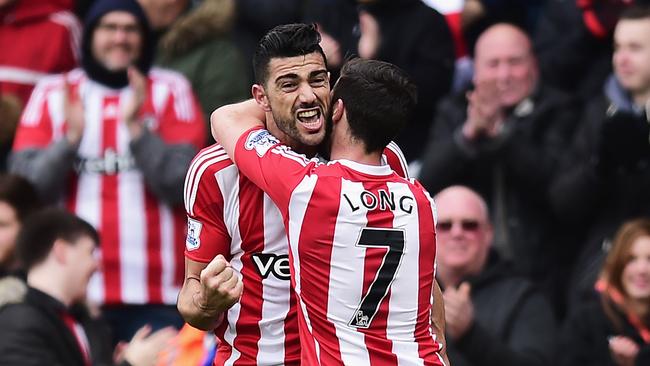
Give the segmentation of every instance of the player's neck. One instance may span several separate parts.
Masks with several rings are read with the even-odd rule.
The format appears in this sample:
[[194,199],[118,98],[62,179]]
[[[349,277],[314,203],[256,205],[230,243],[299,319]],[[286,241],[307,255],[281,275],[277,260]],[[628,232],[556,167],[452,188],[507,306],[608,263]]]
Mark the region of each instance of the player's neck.
[[368,165],[381,165],[381,153],[377,152],[371,153],[366,153],[364,146],[360,144],[343,144],[339,145],[333,145],[330,158],[333,160],[338,160],[343,159],[353,161],[357,163]]

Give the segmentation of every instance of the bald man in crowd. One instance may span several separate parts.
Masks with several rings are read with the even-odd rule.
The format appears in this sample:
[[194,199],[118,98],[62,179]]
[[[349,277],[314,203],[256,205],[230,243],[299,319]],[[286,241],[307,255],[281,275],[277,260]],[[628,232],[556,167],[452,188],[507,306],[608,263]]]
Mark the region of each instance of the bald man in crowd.
[[427,149],[424,154],[420,180],[431,193],[453,184],[463,184],[479,192],[489,203],[494,224],[494,246],[506,260],[516,258],[516,269],[540,282],[548,276],[548,264],[559,261],[553,250],[560,248],[562,232],[556,224],[547,201],[548,184],[556,169],[557,162],[568,147],[579,110],[571,97],[546,85],[540,80],[537,62],[529,38],[521,29],[509,24],[496,24],[485,31],[476,42],[473,86],[470,90],[445,98],[439,106]]
[[444,189],[434,197],[438,211],[437,232],[437,280],[443,288],[446,327],[447,349],[449,360],[455,366],[471,366],[548,365],[551,360],[556,327],[553,312],[547,299],[525,278],[515,275],[508,264],[500,260],[499,255],[492,248],[494,233],[485,201],[474,191],[464,186],[454,186]]

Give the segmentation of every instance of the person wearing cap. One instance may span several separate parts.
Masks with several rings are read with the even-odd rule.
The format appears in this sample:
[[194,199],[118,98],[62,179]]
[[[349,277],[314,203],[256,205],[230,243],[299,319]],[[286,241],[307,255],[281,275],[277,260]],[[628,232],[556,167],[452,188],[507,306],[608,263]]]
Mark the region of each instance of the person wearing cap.
[[101,271],[90,281],[89,300],[103,305],[104,314],[112,325],[116,340],[129,339],[142,324],[149,323],[156,329],[169,324],[181,325],[182,321],[174,306],[183,274],[183,258],[182,251],[185,221],[181,207],[184,176],[190,161],[206,139],[203,116],[188,81],[177,72],[151,67],[154,56],[153,36],[143,10],[135,0],[99,0],[90,8],[84,21],[81,51],[81,67],[69,73],[46,78],[37,85],[21,118],[10,159],[10,170],[31,180],[44,200],[61,202],[70,210],[96,227],[100,233]]

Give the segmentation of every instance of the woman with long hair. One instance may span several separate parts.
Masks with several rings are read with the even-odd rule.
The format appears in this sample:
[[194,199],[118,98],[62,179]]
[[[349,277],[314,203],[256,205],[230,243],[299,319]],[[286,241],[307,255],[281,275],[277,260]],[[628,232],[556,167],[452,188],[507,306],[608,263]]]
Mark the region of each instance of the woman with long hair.
[[615,365],[620,366],[649,365],[647,356],[650,345],[650,218],[640,218],[625,223],[619,228],[595,286],[600,301],[587,302],[577,309],[567,320],[558,357],[561,365]]

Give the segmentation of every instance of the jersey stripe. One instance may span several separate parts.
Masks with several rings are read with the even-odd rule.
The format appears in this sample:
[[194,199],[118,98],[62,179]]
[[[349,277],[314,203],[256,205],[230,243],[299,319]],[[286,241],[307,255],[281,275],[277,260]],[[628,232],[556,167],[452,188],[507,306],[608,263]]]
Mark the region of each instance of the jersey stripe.
[[155,198],[151,193],[145,190],[145,201],[146,223],[145,228],[147,229],[146,242],[146,256],[148,265],[141,268],[146,268],[146,278],[148,298],[150,302],[158,303],[162,303],[162,276],[161,239],[161,228],[159,207]]
[[[365,334],[365,343],[369,353],[371,365],[386,366],[390,366],[397,365],[397,359],[396,355],[392,353],[393,344],[387,337],[386,331],[387,325],[387,318],[389,314],[389,302],[391,298],[391,287],[387,287],[387,293],[380,303],[377,314],[372,321],[372,329],[359,329],[359,331]],[[366,248],[364,258],[364,290],[363,295],[367,293],[369,284],[378,280],[379,270],[384,263],[389,250],[382,248]],[[367,212],[368,222],[368,227],[373,228],[394,228],[394,216],[391,210],[370,210]],[[374,181],[373,184],[366,183],[365,190],[373,193],[374,197],[380,197],[379,189],[390,192],[386,185],[378,185]],[[397,272],[391,279],[391,284],[395,277],[399,275],[400,268],[399,266]]]
[[420,234],[420,238],[419,242],[420,248],[420,271],[418,299],[420,306],[418,309],[418,317],[416,325],[415,333],[419,348],[420,357],[425,360],[425,366],[434,365],[434,358],[441,362],[441,358],[437,353],[440,347],[433,339],[430,325],[428,306],[432,297],[432,291],[435,259],[436,255],[435,228],[424,224],[435,221],[433,200],[427,194],[422,191],[414,191],[414,194],[419,194],[420,201],[428,203],[428,205],[424,204],[418,205],[418,211]]
[[[245,289],[241,299],[242,311],[246,313],[246,318],[239,318],[246,321],[237,323],[237,333],[247,337],[237,337],[233,343],[233,347],[246,353],[247,357],[257,359],[258,348],[245,347],[248,343],[257,344],[261,337],[259,326],[262,316],[263,292],[262,282],[257,280],[254,263],[250,262],[250,257],[246,257],[241,272]],[[240,174],[239,179],[239,227],[243,228],[249,226],[257,228],[263,228],[262,216],[250,208],[256,208],[263,207],[263,193],[257,188],[252,189],[250,181],[247,186],[242,180],[248,180]],[[252,230],[246,233],[246,240],[242,242],[242,250],[247,253],[259,252],[262,248],[258,248],[258,243],[263,243],[264,234],[263,230]],[[235,362],[236,366],[242,363]]]
[[[120,236],[119,238],[120,229],[119,222],[116,221],[114,213],[118,212],[119,208],[117,194],[118,183],[117,175],[103,175],[101,185],[101,195],[104,199],[102,206],[101,220],[100,229],[102,233],[103,240],[107,243],[120,243]],[[121,284],[120,249],[119,245],[105,245],[102,247],[103,259],[103,267],[104,271],[114,273],[119,275],[104,277],[104,284],[107,294],[106,302],[111,303],[119,302],[120,293],[122,288]],[[104,115],[101,142],[103,151],[110,149],[114,152],[117,150],[117,138],[116,134],[117,126],[117,115],[109,116]],[[104,99],[101,110],[105,111],[108,106],[111,105],[116,108],[117,99],[113,97]]]

